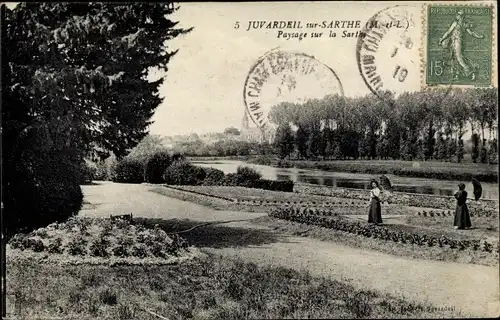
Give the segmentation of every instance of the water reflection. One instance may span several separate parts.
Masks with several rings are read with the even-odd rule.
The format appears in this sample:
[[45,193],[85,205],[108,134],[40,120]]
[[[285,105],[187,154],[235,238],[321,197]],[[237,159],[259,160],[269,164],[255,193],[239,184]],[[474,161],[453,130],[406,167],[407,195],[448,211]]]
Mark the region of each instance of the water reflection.
[[[228,173],[236,172],[238,166],[243,165],[254,168],[262,174],[263,178],[275,180],[290,180],[298,182],[337,187],[360,189],[370,189],[370,180],[373,178],[378,178],[378,175],[347,173],[313,170],[308,170],[293,168],[276,168],[268,166],[248,164],[241,161],[219,161],[215,162],[207,161],[202,162],[192,161],[198,165],[208,167],[213,167]],[[394,191],[410,193],[429,194],[445,196],[451,196],[456,192],[458,181],[453,181],[430,179],[402,177],[390,175],[387,175],[394,187]],[[491,183],[482,183],[483,189],[483,198],[488,199],[498,199],[498,185]],[[469,181],[466,185],[466,190],[472,197],[472,186]]]

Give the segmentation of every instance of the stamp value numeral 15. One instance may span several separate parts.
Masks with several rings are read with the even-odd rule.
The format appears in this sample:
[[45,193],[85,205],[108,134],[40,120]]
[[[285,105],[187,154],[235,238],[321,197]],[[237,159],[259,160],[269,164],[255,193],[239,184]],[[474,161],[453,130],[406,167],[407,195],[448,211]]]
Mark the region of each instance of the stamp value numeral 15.
[[438,60],[434,60],[430,65],[430,74],[433,75],[440,76],[442,75],[444,70],[443,65],[443,61]]

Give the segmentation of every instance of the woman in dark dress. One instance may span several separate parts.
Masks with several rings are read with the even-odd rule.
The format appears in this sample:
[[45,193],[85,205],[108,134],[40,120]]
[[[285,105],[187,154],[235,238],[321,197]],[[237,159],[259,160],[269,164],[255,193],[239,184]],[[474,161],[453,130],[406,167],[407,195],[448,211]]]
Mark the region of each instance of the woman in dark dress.
[[380,191],[378,182],[376,180],[372,180],[371,182],[371,186],[372,188],[370,192],[370,198],[371,198],[369,210],[368,221],[369,223],[373,223],[377,224],[382,223],[381,210],[380,199],[380,195],[381,191]]
[[454,195],[457,200],[457,202],[454,220],[454,225],[455,229],[462,229],[471,227],[471,223],[469,211],[466,203],[467,197],[467,193],[465,190],[465,184],[461,183],[459,185],[459,190]]

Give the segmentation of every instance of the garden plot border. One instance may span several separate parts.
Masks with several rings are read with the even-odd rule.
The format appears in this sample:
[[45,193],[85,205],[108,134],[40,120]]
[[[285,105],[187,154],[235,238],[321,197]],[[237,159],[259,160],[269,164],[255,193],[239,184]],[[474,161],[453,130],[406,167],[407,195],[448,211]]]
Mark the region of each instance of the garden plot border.
[[[186,189],[178,186],[166,185],[163,184],[162,186],[168,188],[178,191],[209,197],[234,203],[246,205],[261,206],[286,206],[321,207],[335,207],[344,204],[344,202],[328,202],[306,201],[290,201],[268,200],[243,200],[236,198],[230,198],[216,195],[204,192]],[[363,205],[358,205],[352,202],[348,205],[354,205],[358,208],[363,208],[367,206]]]

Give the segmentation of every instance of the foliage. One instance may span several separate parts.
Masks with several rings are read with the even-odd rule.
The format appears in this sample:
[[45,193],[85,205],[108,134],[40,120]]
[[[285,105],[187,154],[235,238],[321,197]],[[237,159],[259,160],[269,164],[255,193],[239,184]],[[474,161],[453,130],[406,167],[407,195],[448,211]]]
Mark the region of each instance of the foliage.
[[138,160],[126,157],[119,161],[118,162],[114,170],[114,174],[111,180],[115,182],[126,183],[140,183],[144,182],[144,168],[143,163]]
[[176,161],[170,166],[166,169],[163,175],[163,179],[166,184],[173,185],[198,185],[202,184],[205,178],[207,173],[203,168],[193,165],[186,161]]
[[[388,99],[382,101],[371,94],[363,97],[350,98],[331,95],[320,100],[314,99],[301,103],[281,103],[271,108],[270,120],[279,127],[286,123],[291,123],[298,127],[295,137],[299,158],[313,159],[320,155],[329,157],[334,154],[336,159],[355,158],[388,158],[408,160],[429,160],[458,161],[456,140],[461,140],[466,130],[466,123],[470,123],[476,147],[473,151],[473,159],[478,159],[481,151],[482,160],[487,161],[486,155],[491,147],[486,144],[485,129],[490,129],[490,138],[497,125],[498,95],[497,89],[441,89],[423,92],[404,93],[395,98],[388,93]],[[330,153],[325,152],[328,145]]]
[[238,177],[238,181],[239,181],[244,184],[245,183],[252,183],[256,181],[261,179],[262,176],[261,173],[254,169],[249,167],[243,166],[239,166],[236,173]]
[[161,150],[163,151],[158,151],[148,157],[146,164],[145,173],[145,181],[151,183],[160,183],[164,182],[163,179],[163,174],[168,167],[169,167],[171,163],[171,159],[170,155],[167,151]]
[[152,155],[165,150],[163,143],[163,139],[158,135],[154,135],[148,134],[132,149],[128,155],[128,157],[138,160],[146,164],[151,155]]
[[275,137],[274,142],[275,147],[278,151],[280,159],[283,159],[290,155],[294,151],[295,145],[294,137],[291,126],[287,123],[283,123],[278,126]]
[[[8,241],[11,248],[21,250],[30,250],[36,252],[46,252],[52,254],[79,256],[88,256],[104,258],[108,258],[113,256],[125,258],[131,256],[141,259],[155,257],[165,258],[178,255],[179,251],[188,247],[184,239],[177,236],[170,237],[161,229],[152,229],[133,225],[125,221],[117,220],[84,218],[80,217],[72,217],[65,222],[59,224],[55,223],[27,234],[17,234]],[[38,235],[42,232],[47,235],[42,238]],[[86,232],[92,228],[93,232]]]
[[224,183],[225,179],[225,175],[223,171],[218,169],[212,168],[204,168],[204,169],[206,173],[205,179],[203,181],[203,185],[221,185]]
[[225,134],[236,135],[240,135],[240,131],[237,128],[231,127],[227,128],[224,131]]
[[150,82],[146,77],[151,68],[167,69],[167,64],[177,51],[167,50],[168,41],[189,31],[178,28],[168,17],[176,10],[172,5],[161,3],[114,4],[110,3],[21,3],[11,10],[2,5],[4,19],[2,26],[2,133],[4,157],[2,165],[4,170],[5,221],[10,229],[25,226],[36,226],[70,216],[79,209],[81,194],[76,178],[80,176],[79,166],[86,156],[104,158],[112,152],[121,158],[144,137],[154,111],[161,102],[158,91],[163,79]]

